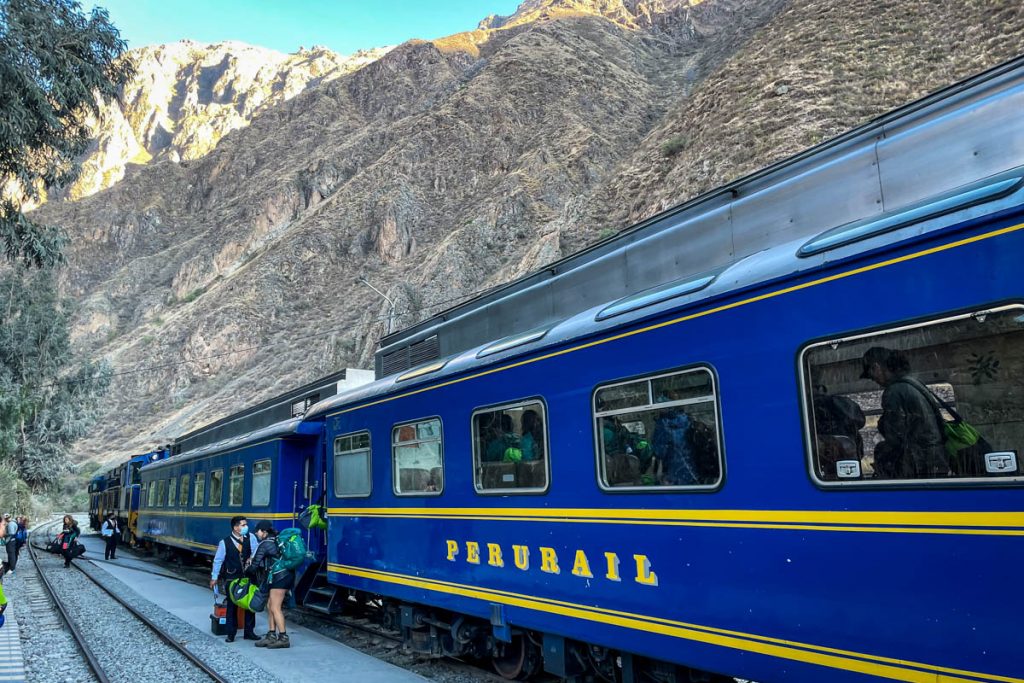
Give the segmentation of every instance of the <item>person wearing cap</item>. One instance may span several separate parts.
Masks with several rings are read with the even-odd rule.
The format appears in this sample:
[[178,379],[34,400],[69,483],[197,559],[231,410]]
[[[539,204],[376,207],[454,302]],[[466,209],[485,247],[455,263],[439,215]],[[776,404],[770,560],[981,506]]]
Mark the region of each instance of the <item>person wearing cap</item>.
[[910,366],[909,360],[903,352],[882,347],[871,347],[863,354],[861,378],[871,380],[883,388],[881,401],[882,412],[877,429],[884,440],[875,446],[874,470],[876,478],[903,479],[946,477],[950,470],[944,447],[940,416],[917,381],[909,376]]
[[256,536],[260,543],[253,557],[250,570],[261,590],[269,590],[270,594],[267,604],[268,625],[268,633],[255,643],[255,647],[264,647],[270,649],[290,648],[283,611],[283,600],[294,584],[294,572],[290,570],[275,574],[271,569],[281,553],[277,543],[278,532],[270,521],[263,520],[256,525]]

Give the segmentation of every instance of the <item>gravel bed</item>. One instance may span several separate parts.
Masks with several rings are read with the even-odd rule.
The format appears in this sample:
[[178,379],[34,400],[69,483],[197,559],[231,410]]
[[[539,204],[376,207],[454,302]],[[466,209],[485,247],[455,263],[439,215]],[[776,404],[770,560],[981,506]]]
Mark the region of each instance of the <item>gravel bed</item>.
[[[62,557],[38,552],[39,560],[65,605],[94,650],[97,658],[113,682],[136,683],[140,681],[199,682],[208,683],[209,677],[156,636],[153,632],[76,569],[64,569]],[[240,658],[226,646],[147,600],[118,580],[82,562],[82,568],[150,619],[222,676],[232,682],[249,683],[254,680],[271,682],[279,680],[245,658]]]
[[19,623],[27,683],[88,683],[96,681],[74,639],[43,586],[36,567],[29,556],[27,550],[23,550],[14,576],[8,576],[4,582],[4,588],[12,607],[8,609],[14,613]]

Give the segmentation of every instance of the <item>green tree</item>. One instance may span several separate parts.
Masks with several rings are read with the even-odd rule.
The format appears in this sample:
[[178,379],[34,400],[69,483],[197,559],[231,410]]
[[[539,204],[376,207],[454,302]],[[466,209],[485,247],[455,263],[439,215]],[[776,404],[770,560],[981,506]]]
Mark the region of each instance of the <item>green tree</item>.
[[109,385],[111,372],[105,364],[74,363],[68,330],[70,317],[69,307],[60,299],[51,273],[46,269],[29,271],[23,266],[12,267],[0,277],[0,290],[8,296],[0,327],[0,465],[6,464],[14,468],[23,480],[35,488],[43,488],[56,483],[69,469],[67,454],[69,445],[85,435],[95,418],[98,401]]
[[0,239],[7,258],[36,266],[60,264],[66,237],[59,228],[38,225],[22,213],[23,199],[38,200],[43,192],[73,181],[79,170],[78,160],[90,142],[89,116],[98,114],[101,101],[110,101],[133,73],[133,64],[122,56],[127,48],[104,10],[98,8],[85,15],[75,0],[0,0]]
[[52,487],[69,468],[68,446],[83,436],[94,419],[99,397],[109,385],[110,372],[107,366],[76,362],[70,347],[68,304],[58,294],[54,269],[62,263],[67,237],[59,227],[38,225],[22,212],[24,200],[39,200],[44,192],[71,182],[79,171],[79,159],[90,142],[89,118],[98,114],[101,103],[111,100],[134,71],[124,53],[127,48],[102,8],[86,14],[74,0],[0,0],[0,248],[8,263],[0,266],[0,470],[11,471],[34,488]]

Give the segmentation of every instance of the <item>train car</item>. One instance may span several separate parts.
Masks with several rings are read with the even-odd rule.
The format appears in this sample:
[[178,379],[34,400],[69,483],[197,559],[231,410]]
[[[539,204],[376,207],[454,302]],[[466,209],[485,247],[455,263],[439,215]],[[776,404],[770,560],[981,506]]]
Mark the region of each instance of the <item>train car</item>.
[[117,490],[112,506],[107,510],[114,512],[121,532],[121,542],[128,545],[137,545],[140,537],[138,530],[138,512],[140,503],[141,469],[144,465],[167,458],[170,454],[169,447],[163,447],[144,453],[135,455],[116,467],[112,479],[116,482]]
[[104,501],[103,495],[107,480],[106,475],[97,475],[92,477],[88,486],[89,502],[89,506],[88,510],[90,527],[95,530],[99,530]]
[[[319,434],[303,434],[301,419],[296,418],[226,440],[206,445],[143,467],[141,471],[142,493],[139,523],[142,537],[166,550],[193,556],[213,556],[219,541],[230,533],[230,519],[237,515],[247,516],[252,527],[260,520],[272,520],[278,528],[294,527],[297,513],[319,498],[322,464]],[[310,551],[322,553],[324,540],[320,534],[309,534]]]
[[[740,676],[761,682],[1024,681],[1018,588],[1024,530],[1024,281],[1017,270],[1024,257],[1024,65],[1020,59],[914,103],[814,149],[663,214],[599,248],[389,339],[377,368],[397,373],[313,406],[304,420],[324,430],[329,505],[328,580],[337,591],[381,596],[408,644],[423,652],[490,657],[505,678],[525,678],[539,669],[574,680],[691,681]],[[418,347],[440,356],[423,364],[409,363]],[[614,286],[623,295],[593,301]]]

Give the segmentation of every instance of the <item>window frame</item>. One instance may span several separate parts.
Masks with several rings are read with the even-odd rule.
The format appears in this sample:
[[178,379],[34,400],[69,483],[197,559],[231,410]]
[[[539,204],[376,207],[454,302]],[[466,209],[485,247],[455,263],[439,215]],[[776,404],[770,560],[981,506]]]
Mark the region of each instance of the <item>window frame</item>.
[[[244,463],[239,463],[228,467],[228,507],[244,507],[244,493],[246,468]],[[232,480],[234,479],[232,472],[237,469],[241,469],[241,490],[238,504],[232,503]]]
[[[273,471],[273,465],[272,458],[268,457],[253,461],[252,466],[252,484],[250,492],[250,507],[266,507],[270,505],[272,501]],[[256,472],[256,466],[265,463],[269,466],[266,475],[268,480],[267,495],[267,499],[265,503],[257,503],[255,499],[255,493],[256,489],[255,485],[257,473]],[[244,473],[243,475],[243,500],[244,498]]]
[[[549,414],[548,406],[545,399],[541,396],[532,396],[527,398],[505,403],[501,403],[475,408],[470,414],[470,427],[472,475],[474,490],[477,495],[489,496],[496,495],[545,495],[550,491],[551,483],[551,458],[549,426],[548,418]],[[545,483],[544,487],[518,488],[499,488],[485,489],[480,487],[477,477],[477,468],[482,465],[481,455],[478,451],[476,435],[474,431],[474,422],[478,414],[517,408],[538,403],[541,405],[543,411],[545,466]]]
[[167,495],[166,484],[167,480],[163,478],[156,480],[157,503],[157,507],[167,507]]
[[[372,434],[369,429],[364,429],[337,435],[332,442],[332,475],[333,473],[331,490],[335,498],[367,498],[372,495],[373,487],[373,462],[372,447],[373,441]],[[339,454],[336,449],[338,440],[348,437],[353,437],[364,433],[368,436],[368,444],[366,450],[368,457],[367,464],[368,478],[368,488],[366,493],[352,494],[339,494],[337,488],[337,481],[336,477],[337,469],[337,458]],[[341,452],[341,454],[362,452],[362,449]],[[443,462],[443,450],[442,452],[442,464]]]
[[[211,469],[210,474],[209,501],[209,507],[223,508],[224,506],[223,496],[225,480],[224,477],[224,467],[219,467],[217,468]],[[218,499],[216,504],[214,504],[212,499],[214,490],[212,486],[213,474],[220,474],[220,486],[217,487]]]
[[[434,497],[442,495],[446,486],[444,434],[443,420],[440,415],[432,415],[410,420],[394,423],[390,432],[389,440],[392,468],[392,488],[394,495],[402,497]],[[396,449],[397,445],[394,440],[395,432],[403,426],[413,425],[434,420],[437,420],[440,428],[438,441],[440,446],[439,458],[441,463],[442,485],[440,490],[432,491],[399,492],[397,487],[400,477],[397,466]]]
[[191,473],[182,473],[179,477],[179,489],[178,493],[179,507],[186,508],[190,507],[191,499],[191,482],[192,480]]
[[178,501],[177,493],[178,489],[178,478],[175,474],[168,478],[167,491],[167,507],[176,509]]
[[[596,482],[603,493],[618,494],[634,494],[639,493],[662,494],[697,493],[701,494],[716,493],[724,487],[727,478],[725,442],[722,420],[720,384],[718,374],[714,366],[706,362],[701,362],[675,368],[634,375],[630,377],[607,381],[596,385],[591,392],[590,415],[594,445]],[[712,397],[716,422],[715,428],[719,474],[718,480],[712,485],[707,484],[674,486],[610,486],[605,483],[606,475],[603,454],[603,438],[599,431],[599,417],[597,409],[597,397],[600,390],[642,381],[650,382],[665,377],[697,371],[706,371],[711,379]],[[634,413],[646,409],[654,409],[658,406],[688,405],[682,401],[660,404],[648,404],[647,408],[633,408],[604,411],[600,416]]]
[[[206,507],[206,471],[194,473],[193,493],[192,502],[192,507]],[[201,480],[203,482],[202,493],[200,499],[197,503],[195,495],[199,489],[198,485]]]
[[[801,345],[796,354],[796,387],[799,399],[802,424],[805,470],[812,484],[821,491],[849,491],[883,489],[917,489],[1014,488],[1024,486],[1024,474],[1013,477],[975,477],[932,479],[859,479],[828,481],[819,478],[815,466],[816,453],[813,447],[813,423],[812,406],[808,398],[809,379],[805,369],[806,354],[813,349],[833,344],[906,331],[978,316],[1016,309],[1024,315],[1024,301],[1015,299],[988,303],[941,312],[930,315],[898,320],[885,324],[862,328],[841,335],[819,336]],[[1024,453],[1017,453],[1019,462]]]

